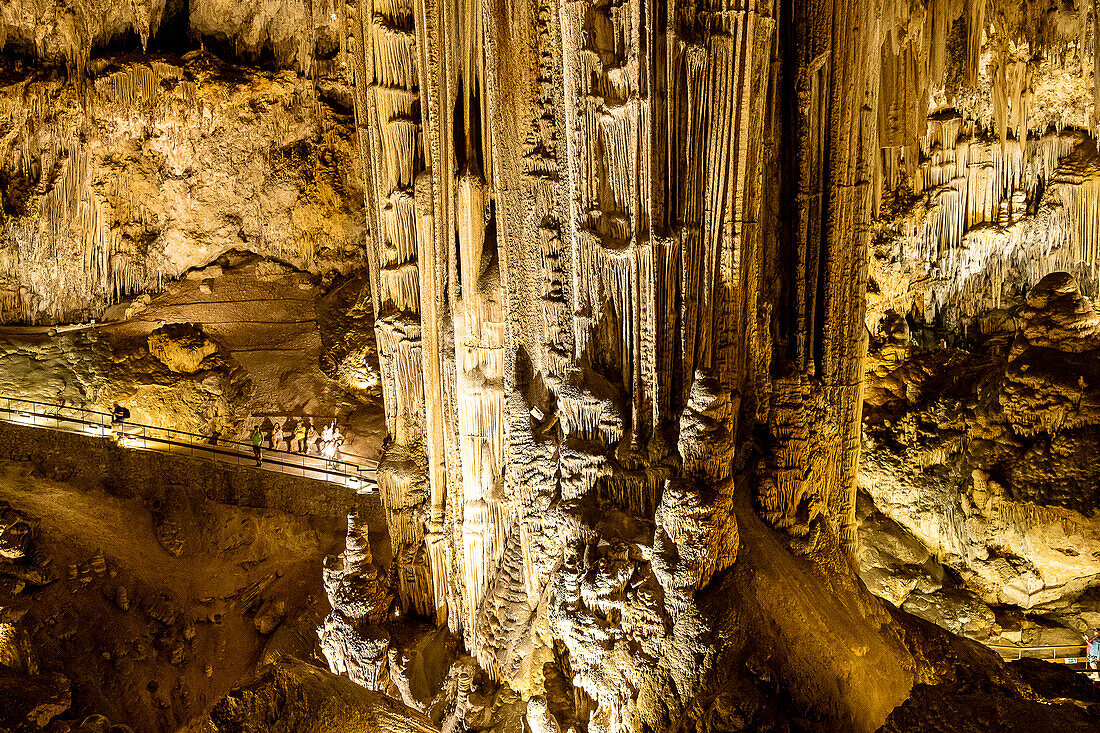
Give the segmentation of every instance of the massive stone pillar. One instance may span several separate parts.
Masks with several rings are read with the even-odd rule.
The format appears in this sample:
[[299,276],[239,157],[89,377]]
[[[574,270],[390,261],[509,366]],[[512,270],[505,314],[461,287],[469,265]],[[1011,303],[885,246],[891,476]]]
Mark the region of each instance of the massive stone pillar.
[[[417,0],[409,10],[374,9],[359,56],[357,103],[378,261],[372,267],[392,443],[386,491],[408,605],[449,623],[484,670],[526,696],[542,695],[547,664],[578,688],[576,713],[594,732],[660,728],[685,711],[716,671],[715,616],[702,613],[700,600],[735,569],[742,546],[737,512],[755,510],[790,543],[784,549],[840,569],[854,542],[855,467],[858,458],[866,262],[880,119],[876,106],[884,24],[869,3],[747,0],[689,5],[632,0]],[[898,673],[895,696],[911,682],[898,641],[875,639],[874,662]],[[762,542],[763,525],[753,516],[753,543]],[[882,713],[874,706],[858,726]]]
[[425,400],[421,340],[421,303],[415,183],[424,166],[417,57],[411,4],[399,0],[364,0],[349,4],[349,47],[355,84],[354,102],[365,180],[367,218],[372,237],[368,251],[372,306],[375,317],[388,435],[377,483],[383,494],[398,575],[398,595],[403,608],[425,614],[435,611],[425,543],[422,511],[428,498],[427,460],[425,450]]

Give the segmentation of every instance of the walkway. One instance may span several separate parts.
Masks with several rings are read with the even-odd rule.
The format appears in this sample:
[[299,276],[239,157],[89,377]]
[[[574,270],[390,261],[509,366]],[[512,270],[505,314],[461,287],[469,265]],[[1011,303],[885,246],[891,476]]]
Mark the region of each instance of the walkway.
[[1004,661],[1011,661],[1026,658],[1040,659],[1054,663],[1070,665],[1071,669],[1082,672],[1088,672],[1086,660],[1086,648],[1084,644],[1077,645],[1021,647],[1006,645],[987,645],[1001,656]]
[[[207,436],[126,421],[124,433],[117,442],[125,448],[183,455],[219,464],[249,467],[343,485],[362,493],[372,493],[376,486],[377,462],[341,453],[341,460],[329,461],[320,456],[263,448],[263,465],[256,468],[252,445],[219,439],[215,441]],[[0,420],[51,430],[90,435],[111,439],[111,414],[6,396],[0,396]]]

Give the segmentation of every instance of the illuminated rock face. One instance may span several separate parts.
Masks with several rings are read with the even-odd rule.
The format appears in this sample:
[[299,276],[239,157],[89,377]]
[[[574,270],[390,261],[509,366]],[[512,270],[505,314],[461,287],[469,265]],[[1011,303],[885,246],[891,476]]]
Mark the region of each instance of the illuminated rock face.
[[184,46],[188,36],[220,47],[247,60],[274,60],[277,65],[321,76],[330,71],[341,47],[344,6],[334,0],[137,0],[121,4],[110,0],[61,0],[52,3],[39,0],[9,0],[0,10],[0,48],[6,44],[21,50],[29,50],[42,59],[64,63],[71,73],[82,78],[94,51],[131,37],[140,42],[143,51],[158,45]]
[[229,250],[248,250],[311,272],[350,271],[362,265],[363,226],[361,185],[350,114],[334,80],[316,85],[289,72],[241,71],[199,52],[182,60],[95,64],[100,71],[81,88],[23,67],[18,59],[4,61],[13,78],[2,80],[0,170],[3,227],[0,231],[0,321],[34,323],[77,322],[102,317],[105,307],[129,296],[160,292],[169,281],[206,265]]
[[[681,714],[715,662],[714,623],[699,612],[698,594],[738,560],[734,494],[751,494],[769,523],[787,532],[804,555],[839,558],[854,542],[854,482],[858,448],[863,304],[876,131],[859,110],[877,98],[880,25],[856,2],[837,9],[832,52],[810,31],[782,40],[776,6],[677,9],[636,3],[412,3],[359,1],[349,17],[357,120],[365,173],[373,301],[391,440],[379,474],[399,566],[398,597],[406,610],[444,619],[486,671],[526,695],[541,695],[546,666],[558,666],[589,701],[579,716],[591,730],[657,729]],[[761,463],[747,440],[756,425],[775,438]],[[797,78],[799,107],[793,113],[778,102]],[[832,10],[807,6],[798,11],[832,25]],[[795,191],[806,205],[780,211],[777,202]],[[903,665],[906,654],[894,641],[885,665]],[[798,57],[780,75],[777,70],[788,52]]]
[[[886,520],[872,516],[862,571],[870,587],[904,608],[956,631],[996,643],[1071,644],[1098,620],[1095,588],[1100,574],[1093,470],[1087,457],[1097,450],[1093,359],[1098,289],[1096,225],[1097,157],[1095,142],[1096,36],[1091,3],[1046,10],[1036,4],[968,3],[964,11],[994,19],[980,38],[956,20],[948,34],[966,42],[970,70],[950,53],[939,87],[934,78],[927,97],[929,117],[903,130],[895,114],[892,136],[884,137],[880,216],[874,223],[866,323],[871,339],[865,394],[864,445],[860,482]],[[880,525],[895,520],[935,559],[896,556]],[[1061,44],[1068,52],[1052,55],[1043,50]]]
[[[369,281],[343,316],[374,319],[387,438],[378,472],[394,562],[390,589],[351,521],[344,556],[324,574],[332,612],[321,624],[322,650],[332,671],[426,711],[445,729],[724,730],[796,727],[811,719],[825,729],[875,731],[918,684],[945,684],[942,700],[965,708],[955,691],[982,688],[1022,699],[1028,687],[985,652],[891,608],[867,592],[852,569],[867,335],[905,322],[917,280],[947,271],[928,296],[966,313],[971,272],[996,285],[1006,236],[1029,263],[1052,241],[1017,216],[1059,195],[1064,261],[1092,255],[1087,142],[1076,132],[1017,142],[1034,124],[1085,125],[1088,116],[1036,103],[1051,68],[1035,69],[1013,42],[1092,41],[1085,9],[1053,18],[1048,35],[1028,35],[1040,10],[980,0],[919,4],[805,0],[704,4],[469,0],[188,3],[186,25],[193,38],[278,68],[237,77],[201,52],[172,63],[98,65],[89,54],[97,43],[132,30],[144,43],[181,8],[68,0],[40,23],[30,1],[6,5],[3,26],[12,43],[42,58],[64,59],[78,84],[35,81],[6,96],[5,203],[9,321],[87,318],[126,293],[146,291],[239,245],[314,273],[365,268]],[[1063,310],[1036,305],[1034,349],[1058,327],[1083,337],[1096,324],[1065,282],[1055,287]],[[410,649],[431,656],[435,630],[411,641],[391,612],[447,627],[471,655],[415,669]],[[326,366],[363,390],[375,382],[358,338],[340,342]],[[331,689],[329,676],[268,672],[276,688]],[[44,94],[64,96],[62,128],[32,126]],[[1005,373],[1022,416],[1036,387],[1022,369]],[[143,174],[124,192],[103,170],[121,159]],[[869,318],[865,304],[872,233],[877,296]],[[976,536],[994,497],[970,500]],[[56,14],[71,5],[84,24],[70,29]],[[1027,287],[1063,259],[1028,269]],[[883,582],[894,600],[917,588]],[[914,565],[928,560],[927,548],[907,546]],[[1003,225],[982,251],[983,225]],[[86,139],[61,135],[85,124]]]
[[[1024,642],[1031,645],[1076,643],[1077,635],[1100,619],[1092,592],[1100,573],[1100,522],[1097,518],[1095,448],[1100,443],[1096,364],[1100,315],[1090,300],[1081,296],[1077,280],[1065,273],[1054,273],[1042,279],[1015,310],[1017,324],[964,350],[921,348],[896,341],[876,348],[870,364],[865,452],[860,481],[880,511],[905,527],[926,549],[924,558],[908,550],[892,554],[890,544],[871,539],[872,550],[909,558],[898,566],[924,565],[929,550],[960,579],[959,588],[939,589],[950,582],[903,570],[891,575],[909,577],[911,582],[898,585],[899,578],[875,580],[895,603],[934,619],[947,607],[966,606],[961,621],[944,623],[952,630],[1000,642]],[[881,573],[882,564],[869,555],[863,572]],[[1037,617],[1039,625],[1020,620],[1021,613]],[[1001,609],[997,620],[989,606]]]
[[[1044,41],[1030,34],[1031,8],[1014,15],[995,3],[870,4],[766,3],[690,7],[598,2],[358,2],[349,4],[349,51],[371,241],[369,259],[390,439],[380,474],[398,566],[398,597],[405,610],[445,620],[486,672],[532,699],[530,725],[546,727],[546,670],[556,669],[584,694],[571,713],[593,730],[655,729],[702,714],[691,700],[716,686],[729,650],[761,618],[775,618],[776,684],[841,727],[875,729],[917,680],[935,678],[952,665],[898,639],[895,621],[852,580],[846,559],[856,546],[855,492],[860,443],[868,249],[873,218],[905,173],[911,192],[931,196],[935,212],[897,234],[939,258],[962,248],[964,231],[1014,215],[1017,187],[1049,186],[1047,195],[1083,198],[1054,179],[1054,171],[1074,154],[1081,135],[1056,135],[1037,144],[1013,142],[1031,130],[1029,64],[1012,50],[1015,40]],[[746,547],[791,554],[814,566],[803,597],[745,575],[778,573],[782,563],[749,564]],[[736,588],[759,605],[707,615],[701,610],[720,588]],[[1091,254],[1089,235],[1066,208],[1067,253]],[[783,542],[743,533],[747,504]],[[829,597],[839,627],[817,632],[810,621]],[[872,696],[855,683],[872,669],[892,683]],[[1089,40],[1083,10],[1055,35]],[[798,638],[819,633],[832,639],[814,654],[800,649]],[[820,686],[834,674],[860,689],[846,695]],[[945,110],[953,104],[967,121],[966,140]],[[958,253],[956,290],[964,289],[969,263]],[[1070,109],[1054,125],[1080,124]]]

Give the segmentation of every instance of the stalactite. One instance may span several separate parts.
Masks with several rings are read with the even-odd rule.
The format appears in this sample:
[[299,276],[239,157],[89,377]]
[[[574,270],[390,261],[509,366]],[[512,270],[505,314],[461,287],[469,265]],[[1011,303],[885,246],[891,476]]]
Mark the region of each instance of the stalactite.
[[[1020,139],[984,148],[945,113],[926,121],[930,88],[944,79],[948,30],[964,9],[945,0],[924,11],[901,1],[880,9],[855,0],[797,3],[791,46],[772,5],[752,2],[666,7],[636,1],[416,0],[408,6],[355,6],[356,111],[374,244],[369,253],[390,441],[379,479],[398,556],[402,604],[449,623],[484,669],[524,694],[538,690],[540,661],[567,658],[568,678],[586,694],[589,730],[659,729],[641,700],[663,684],[690,699],[711,660],[698,661],[689,672],[663,664],[661,645],[696,639],[694,592],[736,559],[735,488],[748,484],[760,513],[808,555],[827,532],[848,552],[855,547],[855,473],[860,449],[865,292],[874,180],[911,185],[938,214],[907,233],[906,246],[919,256],[969,268],[960,254],[968,232],[1015,215],[1022,191],[1034,193],[1069,148],[1027,142],[1026,66],[1014,76],[1004,117]],[[975,48],[982,43],[984,2],[968,5]],[[756,470],[735,468],[756,449],[764,459]],[[749,446],[748,434],[767,433],[767,447]],[[799,98],[781,100],[792,80]],[[632,677],[635,662],[654,673]],[[793,129],[797,151],[783,150]]]
[[[1091,2],[1093,19],[1092,26],[1093,87],[1093,111],[1090,132],[1095,136],[1100,129],[1100,12],[1097,12],[1097,1]],[[1084,68],[1083,54],[1081,64]],[[1082,9],[1085,3],[1082,2]]]
[[967,12],[967,64],[965,70],[969,84],[974,85],[978,82],[980,57],[984,33],[986,26],[986,6],[987,0],[966,0]]
[[410,5],[386,0],[362,0],[349,6],[348,20],[354,41],[355,111],[364,167],[367,216],[374,239],[368,257],[371,273],[371,295],[378,320],[377,332],[384,399],[391,442],[387,445],[379,471],[379,486],[383,492],[395,555],[401,558],[398,595],[404,610],[433,615],[437,609],[421,508],[432,492],[424,467],[429,457],[423,442],[426,429],[424,367],[420,328],[422,272],[419,264],[415,182],[423,167],[419,105],[419,73]]

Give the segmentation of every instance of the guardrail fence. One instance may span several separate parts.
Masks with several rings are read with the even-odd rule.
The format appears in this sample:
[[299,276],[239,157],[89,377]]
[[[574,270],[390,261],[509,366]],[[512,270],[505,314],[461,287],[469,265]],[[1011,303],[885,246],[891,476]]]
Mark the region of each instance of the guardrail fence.
[[[117,436],[110,414],[81,408],[4,396],[0,396],[0,419],[19,424],[107,438],[116,437],[120,445],[128,448],[171,453],[227,465],[256,466],[252,444],[148,425],[126,420]],[[262,468],[321,481],[337,483],[359,491],[372,491],[375,484],[377,462],[342,452],[338,460],[329,460],[322,456],[264,448]]]
[[1077,671],[1091,672],[1086,662],[1087,648],[1084,644],[1077,645],[1051,646],[1022,646],[1000,645],[986,645],[1000,654],[1004,660],[1014,660],[1027,658],[1038,659],[1070,665]]

